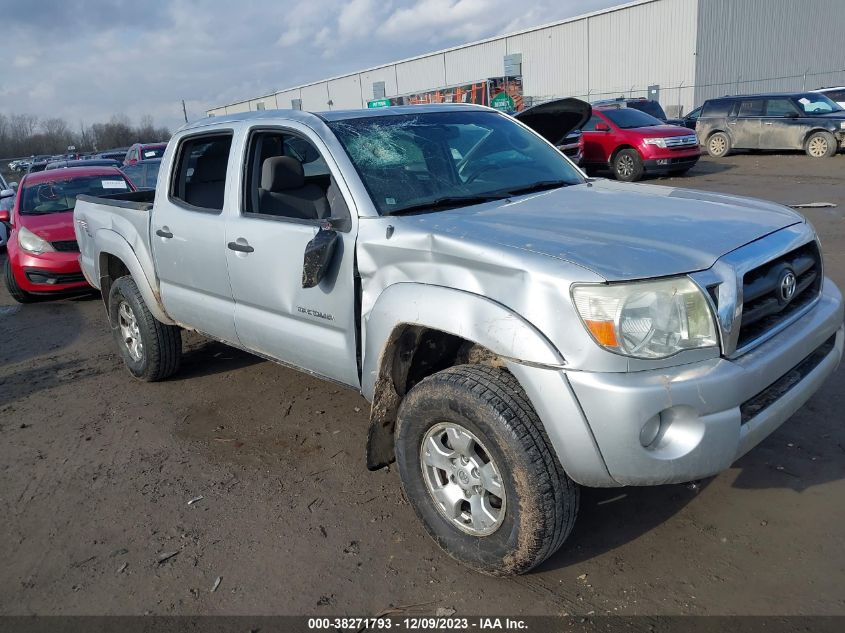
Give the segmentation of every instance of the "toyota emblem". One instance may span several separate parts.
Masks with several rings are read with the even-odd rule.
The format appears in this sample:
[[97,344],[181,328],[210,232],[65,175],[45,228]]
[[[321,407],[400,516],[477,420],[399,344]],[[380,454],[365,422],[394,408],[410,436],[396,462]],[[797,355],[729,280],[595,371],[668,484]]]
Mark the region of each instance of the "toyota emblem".
[[779,283],[779,297],[782,303],[788,303],[794,296],[796,289],[796,277],[794,273],[791,269],[787,269],[781,275]]

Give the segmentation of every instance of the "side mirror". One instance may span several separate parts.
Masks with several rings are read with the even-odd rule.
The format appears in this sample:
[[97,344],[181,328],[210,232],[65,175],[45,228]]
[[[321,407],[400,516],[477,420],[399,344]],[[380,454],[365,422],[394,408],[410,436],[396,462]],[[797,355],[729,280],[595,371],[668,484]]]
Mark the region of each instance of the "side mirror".
[[5,209],[0,209],[0,223],[4,223],[8,224],[10,221],[10,211]]
[[600,122],[595,124],[595,131],[602,132],[610,132],[610,128],[607,124]]
[[304,256],[302,279],[302,288],[311,288],[317,286],[327,273],[333,257],[339,236],[330,223],[324,223],[316,235],[306,246]]

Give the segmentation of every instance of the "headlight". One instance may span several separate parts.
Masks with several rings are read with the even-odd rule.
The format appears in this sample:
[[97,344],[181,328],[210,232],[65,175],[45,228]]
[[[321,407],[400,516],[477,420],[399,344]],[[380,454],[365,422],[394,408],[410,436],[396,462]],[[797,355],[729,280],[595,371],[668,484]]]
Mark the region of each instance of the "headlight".
[[606,349],[627,356],[648,359],[665,358],[684,350],[718,346],[715,322],[707,301],[701,290],[687,276],[656,281],[606,285],[573,285],[572,294],[577,311],[594,340]]
[[645,144],[657,146],[661,148],[666,148],[666,138],[647,138],[643,140]]
[[55,250],[50,243],[23,227],[20,227],[17,232],[17,236],[18,242],[21,248],[26,251],[33,254],[40,254],[46,252],[52,252]]

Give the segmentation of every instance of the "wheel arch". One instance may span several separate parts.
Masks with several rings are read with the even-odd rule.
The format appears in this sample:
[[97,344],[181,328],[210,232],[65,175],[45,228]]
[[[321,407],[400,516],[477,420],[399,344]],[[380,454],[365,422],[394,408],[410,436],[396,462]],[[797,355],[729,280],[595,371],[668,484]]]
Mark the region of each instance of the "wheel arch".
[[504,369],[510,364],[526,363],[536,366],[562,367],[564,360],[559,351],[533,326],[501,304],[480,295],[443,287],[412,283],[400,283],[389,287],[381,294],[371,310],[364,317],[364,349],[362,379],[362,394],[372,402],[367,447],[367,465],[374,470],[394,461],[393,431],[399,407],[405,394],[418,382],[427,376],[459,363],[484,364]]
[[150,311],[156,319],[163,323],[171,325],[175,324],[165,312],[158,293],[148,278],[136,254],[129,243],[118,233],[108,230],[101,230],[97,232],[96,241],[100,249],[96,261],[97,265],[96,276],[99,282],[103,301],[108,313],[109,293],[112,285],[119,277],[127,274],[131,275]]

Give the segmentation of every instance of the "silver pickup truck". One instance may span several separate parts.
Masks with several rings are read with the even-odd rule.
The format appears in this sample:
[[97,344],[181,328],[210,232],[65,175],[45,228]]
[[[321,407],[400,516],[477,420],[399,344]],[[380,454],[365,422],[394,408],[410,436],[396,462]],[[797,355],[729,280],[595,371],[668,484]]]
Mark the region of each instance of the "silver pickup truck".
[[807,401],[838,365],[843,351],[843,303],[839,290],[824,274],[819,242],[811,224],[787,207],[757,200],[673,188],[588,179],[546,139],[507,115],[475,106],[447,105],[333,112],[265,111],[203,120],[177,131],[164,153],[157,189],[106,199],[80,197],[74,215],[84,275],[101,290],[116,343],[131,374],[143,380],[162,380],[178,370],[184,328],[357,390],[372,403],[366,461],[372,470],[396,460],[405,492],[428,532],[447,553],[478,571],[500,575],[526,572],[557,551],[572,529],[579,507],[579,486],[609,487],[691,481],[718,473],[766,437]]

